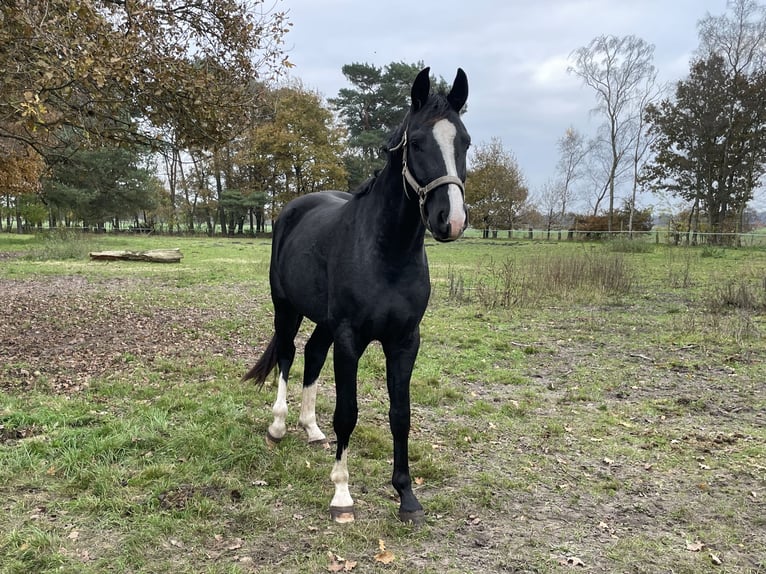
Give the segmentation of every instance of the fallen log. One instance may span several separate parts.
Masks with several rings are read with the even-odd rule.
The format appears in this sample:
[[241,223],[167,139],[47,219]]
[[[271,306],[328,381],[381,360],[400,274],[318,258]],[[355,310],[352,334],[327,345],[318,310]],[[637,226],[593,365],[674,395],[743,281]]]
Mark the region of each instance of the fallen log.
[[116,250],[110,251],[90,252],[89,255],[92,260],[104,260],[108,261],[119,260],[142,261],[164,263],[175,263],[180,261],[183,257],[178,247],[174,249],[159,249],[143,251]]

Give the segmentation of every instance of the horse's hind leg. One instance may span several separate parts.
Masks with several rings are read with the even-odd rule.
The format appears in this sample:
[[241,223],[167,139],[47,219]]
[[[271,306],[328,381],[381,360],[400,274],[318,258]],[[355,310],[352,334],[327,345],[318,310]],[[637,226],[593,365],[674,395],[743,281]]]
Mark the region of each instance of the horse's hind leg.
[[287,304],[282,304],[275,300],[275,331],[277,355],[278,381],[277,397],[272,409],[274,419],[268,429],[267,438],[268,443],[278,443],[286,433],[286,419],[288,411],[287,398],[287,383],[290,369],[294,360],[295,352],[294,339],[302,320],[302,316],[297,313]]
[[319,428],[317,424],[315,411],[318,386],[318,378],[333,340],[332,333],[321,325],[317,325],[306,345],[304,354],[305,362],[301,410],[299,420],[300,424],[307,432],[309,444],[317,444],[329,449],[329,444],[325,435]]

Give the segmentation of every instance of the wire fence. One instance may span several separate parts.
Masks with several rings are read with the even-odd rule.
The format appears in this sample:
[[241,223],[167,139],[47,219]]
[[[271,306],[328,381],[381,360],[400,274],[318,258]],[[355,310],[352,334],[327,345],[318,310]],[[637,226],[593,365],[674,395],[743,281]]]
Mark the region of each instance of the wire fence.
[[[744,247],[766,247],[766,228],[744,233],[675,232],[666,228],[656,228],[650,231],[631,232],[627,231],[586,231],[559,229],[548,230],[532,228],[507,230],[493,229],[487,230],[468,227],[465,233],[467,238],[506,241],[529,241],[548,242],[571,241],[611,241],[620,240],[669,245],[706,245]],[[100,234],[125,234],[193,236],[222,236],[220,226],[210,229],[201,226],[193,230],[176,226],[172,231],[168,226],[160,225],[151,227],[145,226],[126,225],[115,227],[108,223],[102,227],[57,227],[56,231],[78,232]],[[247,227],[227,233],[228,237],[270,237],[272,228],[268,223],[259,232],[253,232]],[[52,232],[47,226],[23,227],[20,232],[30,234]],[[1,231],[5,233],[18,233],[18,228],[5,226]]]
[[659,228],[648,231],[580,231],[572,229],[520,229],[502,230],[496,229],[486,230],[469,228],[466,232],[467,237],[499,240],[556,241],[613,241],[617,240],[636,241],[668,245],[715,245],[739,247],[766,247],[766,230],[762,229],[745,233],[722,233],[680,232]]

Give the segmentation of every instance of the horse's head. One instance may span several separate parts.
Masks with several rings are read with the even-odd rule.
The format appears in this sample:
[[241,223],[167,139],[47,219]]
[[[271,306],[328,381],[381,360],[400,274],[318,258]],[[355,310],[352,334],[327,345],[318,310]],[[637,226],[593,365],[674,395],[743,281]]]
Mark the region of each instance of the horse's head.
[[468,223],[467,211],[464,201],[464,186],[466,175],[466,159],[470,137],[460,117],[460,112],[466,102],[468,94],[468,85],[466,76],[462,69],[458,69],[456,77],[448,94],[430,94],[429,68],[425,68],[416,77],[411,90],[411,108],[402,138],[399,143],[403,149],[403,172],[407,194],[414,192],[418,199],[422,220],[437,241],[451,241],[460,237]]

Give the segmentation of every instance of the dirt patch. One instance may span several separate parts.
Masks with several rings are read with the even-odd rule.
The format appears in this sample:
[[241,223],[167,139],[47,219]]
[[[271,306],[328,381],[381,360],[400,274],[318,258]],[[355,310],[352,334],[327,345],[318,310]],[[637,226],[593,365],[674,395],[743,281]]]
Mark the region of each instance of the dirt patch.
[[[224,339],[213,333],[209,326],[212,322],[229,319],[229,314],[215,309],[188,308],[165,301],[153,301],[150,296],[138,301],[127,292],[136,290],[135,280],[92,283],[83,277],[69,276],[48,279],[18,281],[0,280],[0,289],[4,294],[7,322],[3,329],[3,343],[0,347],[0,389],[19,390],[40,384],[49,385],[52,392],[63,393],[77,392],[88,386],[93,378],[108,375],[118,376],[122,372],[131,370],[136,359],[151,363],[164,357],[196,356],[225,351],[235,358],[252,357],[251,344],[232,335]],[[243,311],[247,310],[247,297],[243,297]]]
[[0,261],[7,261],[17,259],[23,257],[28,253],[24,252],[0,252]]

